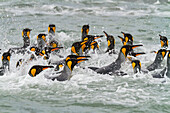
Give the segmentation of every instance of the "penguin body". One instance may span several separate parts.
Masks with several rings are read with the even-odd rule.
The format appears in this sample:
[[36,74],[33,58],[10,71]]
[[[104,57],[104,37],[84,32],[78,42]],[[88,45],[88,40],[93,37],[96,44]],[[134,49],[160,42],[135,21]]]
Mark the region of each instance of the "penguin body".
[[38,48],[42,51],[46,45],[47,43],[46,38],[46,34],[39,34],[37,37],[37,42]]
[[140,60],[133,60],[131,61],[134,72],[135,73],[137,73],[141,71],[141,64]]
[[24,30],[23,28],[22,35],[24,43],[23,48],[28,48],[26,47],[30,46],[30,35],[29,37],[31,29],[27,28],[25,28]]

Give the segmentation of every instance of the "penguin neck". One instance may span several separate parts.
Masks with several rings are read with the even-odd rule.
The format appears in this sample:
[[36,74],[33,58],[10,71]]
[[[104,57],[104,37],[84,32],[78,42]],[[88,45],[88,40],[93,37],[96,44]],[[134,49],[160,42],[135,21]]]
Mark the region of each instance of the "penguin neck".
[[72,76],[72,69],[71,71],[67,65],[64,67],[63,74],[65,74],[66,77],[67,75],[67,79],[70,79]]
[[83,31],[82,34],[82,40],[83,42],[84,38],[89,34],[85,31]]
[[159,64],[163,61],[163,58],[158,54],[157,54],[155,59],[154,62],[154,63]]
[[25,48],[29,46],[30,44],[30,37],[24,35],[23,37],[24,45],[23,47]]
[[125,61],[125,57],[123,53],[121,52],[120,52],[118,57],[115,62],[118,64],[120,64],[124,62]]

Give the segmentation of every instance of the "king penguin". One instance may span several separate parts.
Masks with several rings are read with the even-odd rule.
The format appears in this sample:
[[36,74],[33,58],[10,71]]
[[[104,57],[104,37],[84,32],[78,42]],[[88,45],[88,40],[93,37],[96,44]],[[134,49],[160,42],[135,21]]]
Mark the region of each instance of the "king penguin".
[[66,57],[65,62],[64,64],[61,65],[60,63],[60,67],[62,67],[62,65],[64,65],[64,67],[62,71],[60,72],[55,73],[57,74],[52,74],[56,76],[54,77],[47,77],[47,79],[55,80],[62,81],[70,80],[70,79],[72,76],[72,72],[75,65],[83,61],[89,60],[87,58],[90,56],[82,56],[70,55]]
[[166,49],[167,47],[168,49],[168,41],[167,37],[163,36],[159,34],[160,37],[161,47]]
[[98,73],[103,74],[110,74],[110,75],[115,73],[115,71],[119,70],[121,68],[121,64],[126,60],[127,54],[133,50],[135,48],[140,46],[144,46],[142,45],[124,45],[126,46],[122,46],[122,48],[121,48],[117,59],[115,60],[117,61],[112,62],[110,65],[99,68],[97,67],[87,67]]
[[115,54],[116,53],[115,50],[115,40],[113,36],[112,35],[108,35],[105,31],[103,31],[105,34],[106,35],[108,44],[106,45],[108,45],[107,49],[105,53],[109,52],[107,53],[111,54]]
[[124,46],[125,45],[133,45],[133,36],[131,34],[127,33],[121,32],[124,36],[124,38],[123,38],[120,36],[118,36],[121,40]]
[[10,59],[11,55],[9,51],[8,52],[4,52],[2,56],[2,67],[0,67],[0,74],[1,76],[4,75],[5,72],[10,70]]
[[152,71],[161,67],[161,64],[163,60],[166,55],[167,51],[166,49],[161,49],[157,52],[155,53],[157,53],[156,56],[156,57],[153,63],[148,66],[147,69],[150,71]]
[[170,77],[170,51],[168,49],[167,61],[167,65],[162,71],[158,73],[154,73],[152,74],[153,78],[164,78],[165,76],[166,75],[169,79]]

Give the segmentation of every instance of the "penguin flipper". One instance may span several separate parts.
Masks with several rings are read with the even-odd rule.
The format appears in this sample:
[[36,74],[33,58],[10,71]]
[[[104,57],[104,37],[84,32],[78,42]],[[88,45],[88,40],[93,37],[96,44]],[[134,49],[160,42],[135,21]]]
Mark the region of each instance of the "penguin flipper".
[[96,67],[87,67],[90,69],[94,71],[100,68]]
[[128,75],[128,74],[122,71],[116,71],[113,73],[117,75],[115,76],[123,76]]
[[154,79],[155,78],[164,78],[164,75],[166,71],[166,67],[159,73],[157,73],[152,75]]

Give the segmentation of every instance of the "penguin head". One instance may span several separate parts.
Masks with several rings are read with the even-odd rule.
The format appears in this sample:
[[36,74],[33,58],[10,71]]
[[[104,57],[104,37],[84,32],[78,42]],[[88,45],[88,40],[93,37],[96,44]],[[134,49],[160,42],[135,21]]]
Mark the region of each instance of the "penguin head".
[[20,59],[17,61],[16,68],[21,66],[24,60],[25,59]]
[[50,24],[48,28],[48,33],[52,33],[50,34],[55,35],[56,28],[54,24]]
[[96,39],[103,37],[103,35],[96,35],[98,36],[91,35],[87,35],[84,39],[84,40],[81,44],[81,45],[86,44],[86,46],[90,47],[90,44]]
[[115,40],[113,36],[110,36],[107,38],[108,46],[109,47],[113,46],[114,48],[115,44]]
[[97,42],[95,41],[93,41],[90,45],[91,49],[95,50],[97,47],[99,50],[99,46]]
[[142,71],[141,70],[141,62],[138,60],[133,60],[131,61],[134,72],[135,73]]
[[57,47],[58,47],[58,43],[57,42],[53,40],[53,41],[50,42],[50,46],[54,48]]
[[46,38],[47,34],[40,34],[37,36],[37,40],[43,39],[46,43]]
[[122,48],[120,50],[120,54],[121,52],[124,56],[126,58],[128,54],[129,53],[135,48],[140,46],[144,46],[142,45],[126,45],[122,46]]
[[166,56],[167,50],[165,49],[160,49],[157,53],[155,60],[157,62],[161,62],[164,58]]
[[65,60],[67,67],[72,71],[75,65],[83,61],[89,60],[87,58],[91,57],[89,56],[78,56],[74,55],[70,55],[68,56],[67,57]]
[[39,65],[36,65],[32,66],[28,73],[31,77],[35,77],[36,76],[41,72],[44,70],[45,70],[49,68],[55,68],[52,66],[45,66]]
[[41,50],[37,47],[33,46],[34,47],[30,47],[30,51],[36,52],[34,53],[37,55],[39,55],[40,51]]
[[57,64],[54,70],[57,71],[58,71],[65,66],[64,65],[61,61],[59,64]]
[[74,54],[79,55],[79,49],[80,51],[82,41],[80,42],[74,42],[71,47],[71,54]]
[[58,50],[64,47],[56,47],[54,48],[50,47],[46,47],[44,48],[45,52],[44,55],[46,53],[47,54],[52,52],[53,51]]
[[24,29],[23,29],[22,33],[22,37],[26,37],[30,38],[30,36],[29,36],[32,29],[26,28]]
[[[125,45],[133,45],[133,36],[131,34],[127,33],[121,32],[124,36],[124,39],[121,39],[124,46]],[[120,35],[119,38],[121,38]]]
[[66,60],[73,59],[81,59],[90,58],[90,56],[82,56],[72,55],[68,55],[65,60],[68,61]]
[[9,51],[4,53],[3,52],[2,59],[2,66],[3,68],[7,68],[7,66],[9,70],[9,64],[11,55]]
[[115,40],[113,36],[112,35],[108,35],[105,31],[103,31],[105,34],[107,38],[108,46],[109,47],[113,46],[114,48],[115,44]]
[[167,48],[168,46],[168,41],[167,37],[163,36],[159,34],[160,37],[161,47]]
[[81,32],[85,35],[88,35],[89,31],[89,25],[83,25],[82,30],[81,28]]

